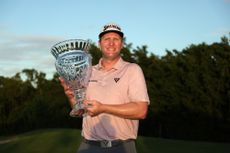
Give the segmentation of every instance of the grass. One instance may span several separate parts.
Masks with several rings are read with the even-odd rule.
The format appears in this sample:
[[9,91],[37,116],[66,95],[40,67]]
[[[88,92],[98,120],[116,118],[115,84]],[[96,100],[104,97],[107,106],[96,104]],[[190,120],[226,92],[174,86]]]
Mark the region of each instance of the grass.
[[218,143],[204,142],[192,141],[174,140],[158,138],[140,137],[138,137],[137,144],[137,148],[139,153],[230,153],[230,144],[224,143]]
[[[45,129],[26,133],[19,135],[11,137],[0,137],[0,153],[49,153],[53,152],[58,153],[75,153],[81,141],[80,130],[72,129]],[[157,138],[142,137],[138,137],[136,145],[137,147],[138,153],[230,153],[230,143],[217,143],[203,142],[189,141],[173,140]]]

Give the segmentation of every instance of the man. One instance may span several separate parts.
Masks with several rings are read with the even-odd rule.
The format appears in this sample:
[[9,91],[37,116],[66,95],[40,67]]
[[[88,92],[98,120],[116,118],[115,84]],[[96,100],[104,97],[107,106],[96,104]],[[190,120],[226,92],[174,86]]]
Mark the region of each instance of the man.
[[[139,119],[144,119],[147,113],[147,109],[149,102],[149,98],[147,92],[146,85],[143,73],[140,67],[136,64],[127,62],[122,59],[120,55],[121,50],[124,44],[123,39],[124,35],[120,27],[115,24],[106,24],[99,35],[99,46],[102,52],[102,56],[98,64],[93,66],[92,73],[86,93],[86,100],[84,101],[85,109],[87,115],[83,117],[82,133],[83,139],[77,153],[136,153],[135,140],[137,137]],[[76,103],[73,95],[73,91],[64,83],[63,79],[60,79],[72,107]],[[75,114],[80,116],[84,113],[80,110]]]

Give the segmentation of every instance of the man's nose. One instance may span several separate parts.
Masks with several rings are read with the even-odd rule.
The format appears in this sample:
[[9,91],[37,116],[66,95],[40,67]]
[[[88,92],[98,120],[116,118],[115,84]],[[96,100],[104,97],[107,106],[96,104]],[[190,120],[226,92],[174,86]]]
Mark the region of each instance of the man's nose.
[[109,45],[113,45],[114,43],[113,39],[112,41],[111,39],[109,42]]

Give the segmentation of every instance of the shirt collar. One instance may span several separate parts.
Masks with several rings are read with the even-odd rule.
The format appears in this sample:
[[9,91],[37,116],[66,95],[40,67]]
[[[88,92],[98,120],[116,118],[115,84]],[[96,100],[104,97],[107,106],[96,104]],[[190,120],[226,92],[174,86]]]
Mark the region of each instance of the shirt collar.
[[[119,60],[115,63],[115,66],[114,64],[112,69],[115,69],[116,70],[121,68],[124,63],[124,61],[120,56]],[[96,69],[101,70],[103,69],[102,62],[102,58],[98,61],[100,62],[96,65]]]

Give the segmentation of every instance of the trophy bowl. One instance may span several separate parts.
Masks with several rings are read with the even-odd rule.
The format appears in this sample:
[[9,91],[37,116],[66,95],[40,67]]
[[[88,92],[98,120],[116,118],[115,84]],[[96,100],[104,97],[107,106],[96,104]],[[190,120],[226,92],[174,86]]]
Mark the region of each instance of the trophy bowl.
[[92,65],[92,58],[88,51],[89,51],[90,45],[90,41],[88,40],[76,39],[70,39],[58,43],[54,45],[51,49],[51,54],[55,57],[56,61],[55,60],[55,65],[57,72],[60,76],[64,78],[66,84],[74,91],[74,95],[76,100],[76,104],[74,104],[73,108],[70,113],[70,116],[75,117],[75,113],[80,109],[84,109],[83,100],[84,102],[87,87],[91,73]]

